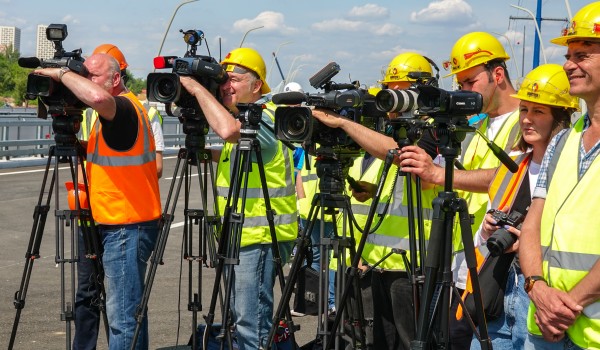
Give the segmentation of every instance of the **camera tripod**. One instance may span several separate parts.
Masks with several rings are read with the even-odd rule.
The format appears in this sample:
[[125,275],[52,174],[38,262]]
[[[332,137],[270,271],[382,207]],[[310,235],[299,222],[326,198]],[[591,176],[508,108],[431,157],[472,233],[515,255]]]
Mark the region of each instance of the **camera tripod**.
[[[16,313],[8,348],[13,349],[22,310],[24,307],[34,262],[40,257],[40,249],[53,192],[57,194],[54,201],[55,207],[55,218],[56,250],[55,261],[60,267],[61,301],[61,321],[66,321],[66,349],[71,349],[71,321],[75,320],[74,306],[75,308],[76,275],[75,264],[84,258],[91,259],[93,269],[92,282],[96,294],[95,301],[101,313],[107,338],[108,340],[108,323],[105,310],[105,292],[103,282],[103,270],[100,259],[101,241],[90,210],[82,207],[90,208],[89,196],[84,204],[80,202],[78,184],[79,170],[83,176],[85,192],[89,194],[87,179],[84,165],[85,151],[78,143],[76,136],[82,119],[82,113],[80,109],[68,114],[55,114],[51,111],[56,144],[50,147],[39,197],[33,213],[33,225],[25,257],[26,259],[20,288],[15,294],[13,303],[16,309]],[[70,177],[74,186],[74,208],[69,210],[61,208],[59,192],[59,163],[69,163]],[[79,256],[79,227],[82,228],[85,257]],[[51,178],[48,185],[48,177],[53,159],[55,163]],[[65,265],[70,263],[69,277]],[[65,226],[70,228],[70,232],[65,232]],[[70,297],[66,296],[68,289],[71,293]]]
[[[153,283],[158,265],[161,264],[183,181],[185,182],[184,195],[183,258],[188,261],[188,311],[192,311],[192,349],[197,349],[197,313],[202,310],[201,298],[202,284],[202,265],[209,266],[214,260],[216,249],[215,244],[216,236],[220,228],[220,218],[218,212],[218,207],[214,204],[210,215],[208,205],[208,184],[212,187],[212,198],[216,198],[216,191],[214,187],[214,173],[210,150],[205,150],[205,137],[208,127],[206,120],[202,117],[195,116],[195,110],[181,109],[182,116],[183,130],[186,135],[185,140],[185,146],[179,150],[178,155],[164,209],[154,252],[150,261],[150,267],[146,277],[144,292],[135,316],[137,323],[131,349],[135,347],[146,311]],[[191,182],[194,166],[197,172],[202,209],[193,209],[189,207]],[[198,242],[194,241],[194,225],[199,225]],[[194,267],[197,263],[197,277],[194,283]],[[194,284],[196,288],[194,293]]]
[[[424,269],[425,277],[421,297],[421,306],[419,313],[416,338],[411,343],[411,349],[447,349],[449,342],[449,321],[450,299],[451,293],[458,298],[464,310],[465,306],[452,280],[451,262],[452,256],[452,238],[455,215],[458,214],[463,243],[465,248],[465,257],[472,283],[477,322],[479,326],[479,332],[478,336],[482,349],[491,349],[491,340],[488,336],[477,269],[471,225],[471,219],[465,199],[459,198],[457,193],[452,190],[454,163],[460,152],[460,143],[466,137],[465,133],[474,130],[466,125],[466,118],[454,118],[443,116],[435,119],[439,136],[440,152],[445,161],[445,180],[444,191],[439,193],[433,202],[433,210],[432,225]],[[471,327],[475,330],[475,325],[466,312]]]
[[[319,179],[319,190],[313,197],[307,219],[308,223],[297,242],[296,254],[289,272],[287,283],[274,316],[273,325],[269,334],[267,349],[272,344],[276,331],[276,324],[281,321],[289,322],[290,318],[286,315],[287,319],[283,319],[283,312],[288,307],[292,292],[305,258],[307,249],[311,244],[311,233],[319,218],[323,225],[325,215],[332,215],[334,224],[336,221],[336,214],[341,208],[343,212],[343,222],[345,227],[348,219],[353,216],[349,197],[343,194],[345,181],[348,170],[356,154],[338,154],[328,147],[321,147],[317,152],[316,166]],[[338,236],[337,227],[334,225],[335,238],[324,238],[323,226],[321,227],[319,248],[321,257],[319,283],[318,306],[318,324],[317,335],[321,337],[324,344],[334,339],[335,331],[330,330],[327,318],[328,302],[328,277],[329,256],[327,247],[332,246],[337,251],[338,259],[338,286],[345,283],[344,273],[345,265],[346,249],[349,249],[351,259],[356,255],[354,240],[353,225],[349,225],[350,229],[350,237],[346,236],[345,228],[342,236]],[[354,286],[355,305],[350,305],[348,312],[343,315],[343,307],[337,311],[336,317],[346,317],[353,333],[350,338],[353,348],[357,348],[357,344],[364,344],[365,335],[363,327],[364,321],[361,295],[359,285],[355,282]],[[336,349],[340,348],[345,332],[343,328],[335,342]]]
[[[242,231],[246,215],[245,210],[249,191],[252,197],[259,197],[258,188],[249,189],[248,185],[251,171],[259,170],[260,184],[264,200],[267,219],[272,242],[273,260],[275,264],[275,272],[280,284],[280,288],[284,291],[286,285],[284,277],[282,261],[275,230],[276,212],[271,208],[269,189],[267,185],[260,144],[257,135],[260,128],[259,124],[262,113],[261,109],[256,110],[252,106],[261,106],[247,104],[249,115],[245,117],[243,112],[237,117],[241,122],[241,136],[235,149],[230,155],[232,164],[230,171],[231,186],[229,188],[223,218],[223,227],[218,244],[217,261],[215,273],[216,275],[209,310],[205,318],[206,323],[205,334],[203,338],[203,349],[207,349],[209,337],[213,329],[217,297],[221,292],[223,298],[221,305],[221,326],[217,337],[221,342],[221,350],[226,343],[229,349],[232,349],[231,297],[234,286],[234,266],[240,263],[239,259],[242,236]],[[256,157],[256,169],[252,167],[252,155]],[[285,311],[287,316],[291,321],[291,314],[288,306]],[[292,331],[291,340],[295,345],[295,340]],[[288,325],[292,330],[295,326],[290,322]],[[238,103],[238,109],[242,110],[243,106]],[[223,282],[224,292],[220,290]],[[278,327],[279,323],[274,325]]]
[[[407,205],[408,229],[410,262],[406,257],[406,251],[398,247],[394,248],[369,268],[367,272],[375,268],[392,254],[401,254],[411,283],[415,314],[413,316],[415,327],[417,323],[417,311],[419,307],[419,288],[421,269],[423,263],[425,248],[424,230],[420,179],[417,176],[415,188],[417,193],[413,193],[412,178],[410,174],[398,170],[392,191],[396,205],[402,204],[403,197],[395,194],[402,194],[405,188],[408,200]],[[391,122],[394,129],[393,137],[398,144],[398,148],[388,151],[375,195],[371,203],[361,238],[356,248],[356,254],[352,262],[340,302],[341,309],[345,306],[345,302],[354,279],[361,274],[358,266],[366,243],[371,230],[372,225],[393,159],[402,147],[413,144],[420,138],[423,126],[421,121],[417,119],[411,119],[397,118]],[[332,327],[335,332],[341,320],[337,314]],[[404,189],[396,190],[398,176],[404,179],[400,184]],[[421,252],[418,256],[416,251]],[[420,246],[417,248],[417,241]],[[329,348],[330,344],[325,348]]]

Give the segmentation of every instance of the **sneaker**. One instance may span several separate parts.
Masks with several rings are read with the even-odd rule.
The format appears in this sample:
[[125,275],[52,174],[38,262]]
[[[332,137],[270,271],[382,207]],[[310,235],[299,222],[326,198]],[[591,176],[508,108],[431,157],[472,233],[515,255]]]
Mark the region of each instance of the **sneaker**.
[[336,315],[336,311],[335,307],[333,307],[328,310],[328,318],[333,319],[335,319]]
[[303,313],[297,312],[292,309],[293,310],[290,310],[291,315],[297,317],[302,317],[306,315]]

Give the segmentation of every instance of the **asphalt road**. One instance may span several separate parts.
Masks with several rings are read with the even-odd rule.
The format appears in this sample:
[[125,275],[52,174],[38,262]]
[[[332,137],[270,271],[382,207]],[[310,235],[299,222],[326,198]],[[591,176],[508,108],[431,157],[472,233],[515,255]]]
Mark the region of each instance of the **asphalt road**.
[[[35,166],[6,169],[0,169],[0,235],[1,239],[0,258],[0,349],[7,348],[15,318],[16,310],[13,304],[15,294],[19,289],[24,274],[25,258],[32,230],[34,208],[38,201],[45,167]],[[54,213],[54,197],[40,245],[40,259],[34,261],[25,299],[26,303],[20,318],[14,349],[67,349],[67,323],[61,320],[61,267],[55,263],[56,249],[56,229]],[[189,262],[182,259],[183,214],[184,196],[181,192],[163,258],[164,265],[158,266],[149,302],[150,348],[154,349],[187,344],[192,331],[192,312],[188,311],[190,283],[189,278]],[[214,280],[214,268],[202,268],[200,276],[197,267],[192,272],[192,294],[197,290],[197,280],[201,281],[201,310],[198,314],[198,321],[203,322],[202,316],[208,311]],[[303,345],[315,338],[317,317],[305,316],[293,320],[302,327],[296,334],[298,344]],[[172,179],[176,158],[170,156],[165,158],[164,175],[160,181],[161,197],[164,206]],[[196,179],[189,190],[190,198],[190,208],[201,208],[198,183]],[[65,264],[65,276],[67,288],[65,295],[67,301],[71,299],[70,280],[70,264]],[[67,181],[69,174],[65,167],[59,173],[59,184]],[[106,339],[102,334],[98,345],[99,349],[107,349]],[[66,194],[60,192],[60,208],[66,206]],[[279,302],[279,289],[276,284],[276,302]],[[71,249],[67,247],[64,254],[68,257]],[[71,338],[75,331],[71,323]],[[67,234],[66,243],[71,244]]]

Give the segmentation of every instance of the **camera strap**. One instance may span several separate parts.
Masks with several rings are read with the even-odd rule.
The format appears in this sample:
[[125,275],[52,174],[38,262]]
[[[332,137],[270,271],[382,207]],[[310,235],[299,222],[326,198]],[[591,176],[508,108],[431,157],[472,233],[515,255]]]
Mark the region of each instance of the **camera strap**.
[[518,212],[526,215],[528,209],[531,203],[531,195],[530,186],[529,173],[528,171],[524,173],[524,178],[521,183],[519,189],[511,206],[510,211],[517,210]]

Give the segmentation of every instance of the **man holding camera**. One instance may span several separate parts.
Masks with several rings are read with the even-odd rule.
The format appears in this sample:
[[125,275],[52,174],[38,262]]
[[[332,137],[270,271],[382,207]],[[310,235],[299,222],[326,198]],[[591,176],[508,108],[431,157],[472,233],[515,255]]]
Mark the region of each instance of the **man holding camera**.
[[[368,348],[377,349],[409,349],[411,340],[415,337],[414,317],[415,313],[409,270],[399,250],[410,254],[409,221],[407,206],[409,200],[416,204],[415,198],[407,198],[407,185],[396,171],[389,172],[382,195],[390,198],[387,213],[378,209],[378,214],[385,215],[377,230],[368,234],[362,255],[362,264],[358,267],[366,273],[360,278],[364,305],[364,313],[367,323],[366,335]],[[357,178],[359,188],[352,188],[352,208],[356,221],[364,226],[370,206],[369,200],[374,196],[377,181],[383,166],[383,161],[389,150],[397,149],[399,140],[381,134],[362,125],[341,117],[329,110],[315,109],[312,114],[329,127],[340,127],[367,152],[365,157],[356,160],[348,173]],[[385,88],[397,90],[406,89],[417,82],[417,77],[428,78],[432,76],[431,64],[420,54],[409,52],[398,55],[391,61],[381,82]],[[434,189],[430,187],[420,192],[425,214],[424,240],[428,239],[431,220],[431,203],[435,195]],[[383,197],[378,208],[385,208]],[[435,157],[435,148],[431,148],[431,157]],[[396,183],[393,193],[389,193],[394,183]],[[390,118],[398,117],[390,112]]]
[[530,209],[523,225],[520,240],[521,265],[525,278],[525,288],[532,302],[529,307],[528,326],[529,333],[524,349],[587,349],[600,348],[600,266],[599,262],[600,244],[598,237],[598,198],[597,193],[600,168],[598,157],[600,150],[600,82],[600,35],[597,29],[600,24],[600,2],[593,2],[584,7],[574,15],[570,24],[564,31],[563,36],[550,40],[557,45],[567,46],[566,61],[563,66],[570,83],[569,93],[586,101],[588,112],[577,121],[572,129],[557,134],[550,143],[545,153]]
[[[106,284],[106,307],[110,330],[110,349],[125,349],[130,347],[137,322],[134,317],[136,309],[142,298],[146,263],[154,247],[158,232],[158,220],[161,214],[160,196],[156,169],[154,140],[146,112],[133,93],[127,90],[121,78],[119,63],[112,57],[106,54],[94,54],[83,63],[88,72],[86,77],[76,74],[65,67],[39,69],[34,72],[48,76],[62,84],[84,103],[97,111],[100,117],[94,124],[87,146],[87,173],[89,180],[89,193],[94,219],[97,223],[104,248],[103,262]],[[139,349],[148,348],[147,321],[145,317],[141,335],[137,343]]]
[[[512,149],[519,133],[518,114],[519,101],[510,96],[516,93],[511,83],[505,63],[509,58],[501,43],[490,34],[482,32],[472,32],[461,37],[454,45],[450,56],[451,74],[455,76],[461,90],[481,93],[483,100],[482,112],[488,116],[479,120],[470,120],[470,124],[477,128],[498,146],[508,152]],[[467,201],[469,213],[474,215],[473,232],[479,227],[485,215],[488,197],[486,191],[500,162],[496,156],[491,152],[483,138],[477,134],[469,133],[462,143],[462,152],[460,160],[466,171],[454,170],[454,187],[461,190],[458,194]],[[417,175],[427,182],[443,186],[445,182],[445,169],[434,164],[425,152],[414,146],[403,147],[400,162],[403,170]],[[453,268],[455,285],[462,290],[466,289],[467,269],[464,256],[464,249],[459,225],[455,223],[453,235]],[[465,318],[461,323],[452,317],[450,325],[451,343],[458,348],[467,348],[471,342],[472,330]],[[451,315],[454,315],[458,304],[454,298]]]
[[[93,279],[97,278],[93,272],[93,262],[85,257],[85,249],[83,233],[80,227],[79,238],[79,251],[80,260],[77,264],[77,271],[78,275],[76,301],[74,310],[75,314],[75,334],[73,340],[73,348],[77,350],[96,349],[100,322],[100,310],[95,300],[97,291]],[[162,117],[153,106],[147,110],[154,137],[156,152],[157,177],[160,179],[162,172],[164,141],[162,129]],[[120,70],[121,79],[126,83],[126,71],[128,64],[121,50],[113,44],[101,44],[94,49],[93,54],[108,54],[117,60]],[[84,112],[81,127],[81,141],[88,141],[91,128],[98,118],[98,112],[89,107]],[[100,257],[101,252],[97,252]]]
[[[256,350],[265,345],[272,324],[273,302],[273,288],[275,280],[275,265],[273,258],[272,240],[265,211],[265,200],[262,195],[258,163],[253,158],[252,171],[249,175],[248,192],[244,209],[245,221],[242,233],[239,254],[239,264],[234,267],[234,285],[232,299],[238,346],[243,350]],[[181,76],[180,80],[183,87],[196,98],[210,126],[226,142],[221,152],[213,150],[213,159],[218,159],[216,184],[217,188],[219,209],[223,212],[232,180],[231,172],[237,152],[233,149],[241,136],[240,132],[242,124],[236,117],[239,111],[237,105],[241,103],[265,104],[262,114],[262,123],[273,126],[275,106],[265,94],[269,93],[270,89],[265,80],[266,72],[264,61],[258,52],[250,48],[238,48],[227,54],[221,64],[228,74],[228,80],[221,85],[219,90],[222,100],[222,104],[203,86],[191,76]],[[293,179],[294,172],[292,160],[292,151],[277,140],[272,132],[261,127],[257,136],[260,143],[264,169],[272,208],[276,212],[275,221],[276,233],[283,265],[289,258],[294,240],[297,235],[297,220],[296,197]]]

